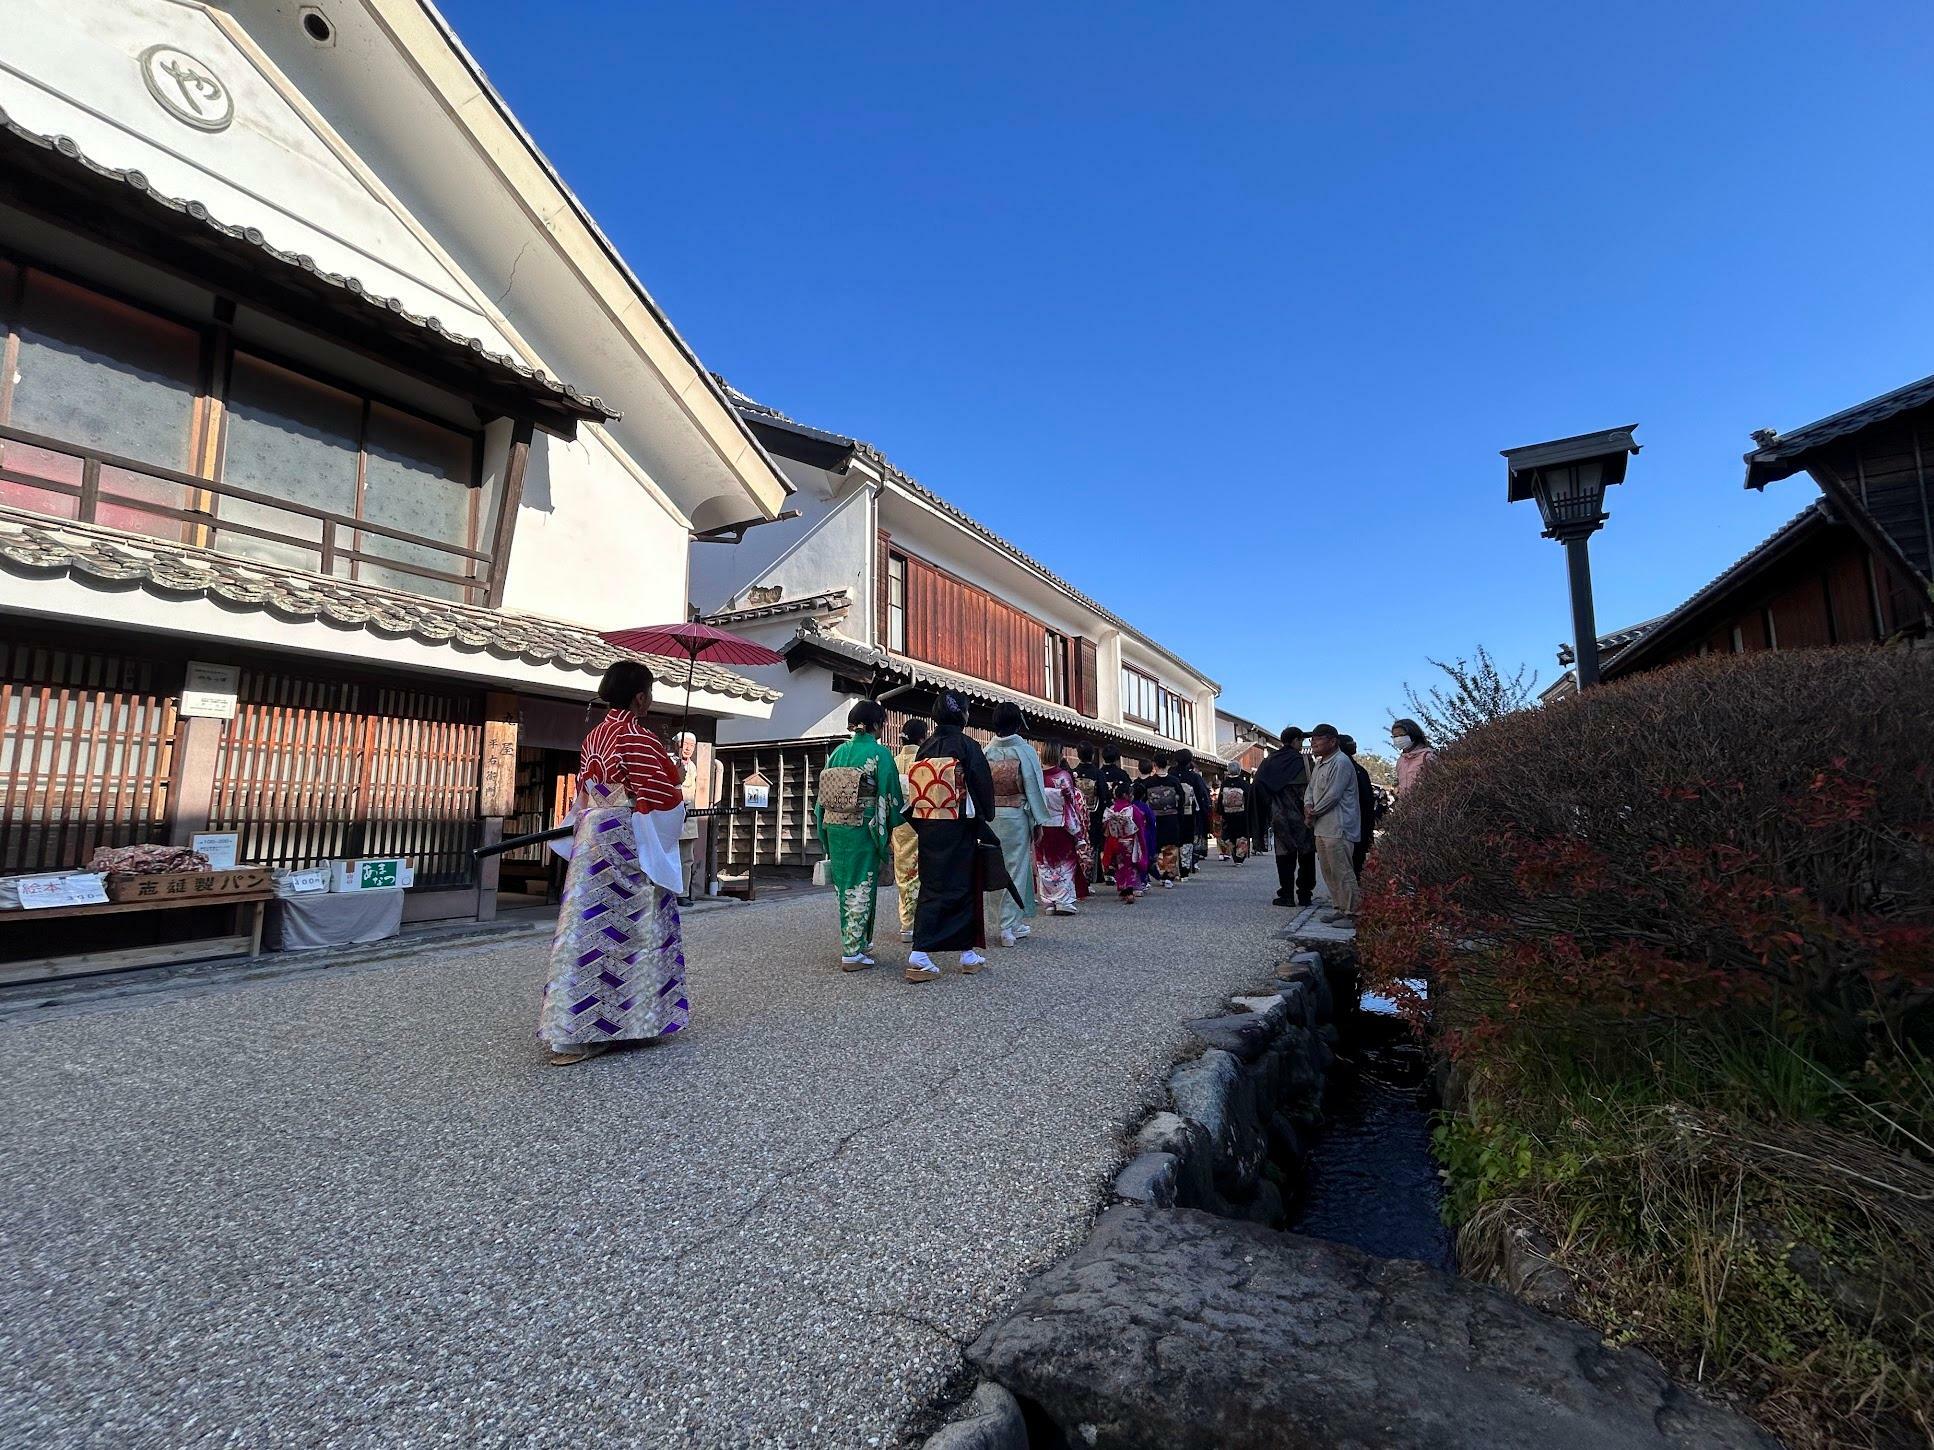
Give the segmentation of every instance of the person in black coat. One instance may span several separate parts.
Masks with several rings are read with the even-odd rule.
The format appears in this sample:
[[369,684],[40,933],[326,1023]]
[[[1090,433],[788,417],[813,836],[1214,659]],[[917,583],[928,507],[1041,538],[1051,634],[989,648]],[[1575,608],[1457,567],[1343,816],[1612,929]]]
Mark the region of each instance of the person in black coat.
[[1192,831],[1189,849],[1183,852],[1184,876],[1192,875],[1206,857],[1211,801],[1207,782],[1195,765],[1193,754],[1186,748],[1175,753],[1171,776],[1190,787],[1195,803],[1195,809],[1185,826]]
[[1273,904],[1287,906],[1306,906],[1312,903],[1316,872],[1313,835],[1304,813],[1304,796],[1309,783],[1308,765],[1301,751],[1305,732],[1291,725],[1282,733],[1283,744],[1263,762],[1254,779],[1256,804],[1252,810],[1252,828],[1259,837],[1265,828],[1272,833],[1280,886]]
[[1377,800],[1375,788],[1367,770],[1356,759],[1357,745],[1353,737],[1347,735],[1339,737],[1339,748],[1351,761],[1356,775],[1360,826],[1360,836],[1353,852],[1353,867],[1356,878],[1361,882],[1366,861],[1373,842]]

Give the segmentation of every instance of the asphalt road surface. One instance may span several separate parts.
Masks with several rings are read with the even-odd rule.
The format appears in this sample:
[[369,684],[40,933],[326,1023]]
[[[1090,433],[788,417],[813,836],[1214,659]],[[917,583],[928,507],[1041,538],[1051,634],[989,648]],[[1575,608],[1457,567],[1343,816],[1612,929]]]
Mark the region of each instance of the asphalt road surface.
[[535,1039],[543,939],[473,944],[354,969],[176,991],[0,1022],[0,1444],[154,1446],[464,1445],[899,1446],[961,1368],[960,1349],[1043,1267],[1082,1238],[1121,1154],[1121,1131],[1141,1116],[1185,1042],[1179,1022],[1263,981],[1278,955],[1273,862],[1210,863],[1195,881],[1126,909],[1099,893],[1076,918],[1049,919],[980,975],[904,984],[890,891],[883,893],[879,969],[840,974],[831,894],[814,893],[694,916],[688,923],[693,1027],[671,1041],[563,1069],[547,1068]]

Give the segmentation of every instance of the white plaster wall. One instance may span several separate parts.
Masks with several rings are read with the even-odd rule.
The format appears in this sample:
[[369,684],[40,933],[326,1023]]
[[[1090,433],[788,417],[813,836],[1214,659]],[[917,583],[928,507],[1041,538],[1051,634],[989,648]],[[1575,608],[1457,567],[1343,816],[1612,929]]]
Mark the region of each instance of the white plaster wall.
[[[391,208],[345,165],[282,90],[266,60],[230,39],[201,6],[179,0],[5,0],[0,7],[0,105],[17,123],[42,134],[71,136],[90,158],[108,165],[140,170],[163,194],[200,201],[225,224],[255,227],[278,248],[311,257],[326,270],[357,278],[371,291],[400,298],[414,312],[437,317],[451,330],[507,351],[505,340],[466,296],[462,286]],[[149,93],[138,56],[155,43],[176,46],[204,64],[233,97],[234,120],[220,132],[201,131],[177,119]]]
[[843,735],[852,699],[833,691],[831,671],[815,666],[793,672],[783,665],[741,671],[745,675],[766,686],[783,692],[781,699],[773,705],[770,719],[721,719],[718,726],[719,744],[738,744],[807,739]]
[[789,600],[832,589],[847,589],[856,604],[844,630],[862,639],[874,612],[863,606],[868,598],[874,530],[870,488],[860,479],[837,475],[787,459],[781,465],[798,488],[787,506],[799,510],[799,519],[753,527],[739,544],[693,542],[691,546],[691,602],[706,613],[745,605],[747,591],[754,586],[779,586]]
[[675,622],[685,618],[688,535],[684,526],[619,460],[599,433],[584,429],[575,441],[567,442],[539,433],[533,442],[512,546],[504,607],[549,615],[603,629]]

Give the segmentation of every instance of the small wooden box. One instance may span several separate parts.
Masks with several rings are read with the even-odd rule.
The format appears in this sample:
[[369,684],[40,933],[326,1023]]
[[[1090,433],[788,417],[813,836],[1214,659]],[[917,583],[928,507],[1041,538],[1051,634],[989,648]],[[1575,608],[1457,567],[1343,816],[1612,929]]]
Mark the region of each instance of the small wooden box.
[[143,874],[117,873],[107,877],[106,894],[112,903],[132,903],[154,900],[178,900],[185,896],[204,897],[215,900],[228,895],[267,890],[271,884],[268,871],[262,869],[244,868],[224,871]]

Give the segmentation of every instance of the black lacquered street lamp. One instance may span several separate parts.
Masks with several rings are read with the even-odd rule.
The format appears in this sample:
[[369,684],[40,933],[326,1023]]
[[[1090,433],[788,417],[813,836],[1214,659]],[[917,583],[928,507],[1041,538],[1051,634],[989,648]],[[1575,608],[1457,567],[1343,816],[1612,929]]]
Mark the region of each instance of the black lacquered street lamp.
[[1587,540],[1609,517],[1603,510],[1605,487],[1624,481],[1628,458],[1641,447],[1632,440],[1636,424],[1502,451],[1507,462],[1509,502],[1535,498],[1545,522],[1544,536],[1563,542],[1567,551],[1579,689],[1599,683],[1599,664]]

